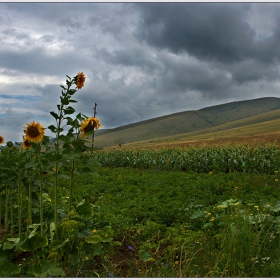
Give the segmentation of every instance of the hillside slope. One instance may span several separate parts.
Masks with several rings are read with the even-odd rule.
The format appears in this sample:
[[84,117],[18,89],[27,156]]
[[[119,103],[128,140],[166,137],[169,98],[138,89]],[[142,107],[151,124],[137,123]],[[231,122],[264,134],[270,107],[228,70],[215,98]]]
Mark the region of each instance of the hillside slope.
[[136,142],[173,136],[184,138],[187,136],[192,136],[215,132],[259,123],[274,120],[280,118],[280,98],[269,97],[250,100],[234,102],[213,106],[197,110],[182,112],[147,120],[116,128],[97,132],[95,136],[95,147],[100,148]]

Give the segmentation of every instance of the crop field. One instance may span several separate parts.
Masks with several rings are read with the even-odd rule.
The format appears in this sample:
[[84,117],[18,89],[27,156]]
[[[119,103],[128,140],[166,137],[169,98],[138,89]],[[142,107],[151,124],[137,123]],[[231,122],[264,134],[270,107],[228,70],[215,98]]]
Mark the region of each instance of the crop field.
[[[22,143],[4,142],[4,136],[0,136],[0,231],[0,277],[278,277],[280,273],[280,171],[280,149],[278,143],[250,143],[238,145],[206,145],[181,148],[168,148],[137,150],[120,149],[111,151],[95,150],[87,147],[85,138],[101,125],[95,117],[89,118],[79,112],[74,119],[70,117],[76,110],[68,104],[77,102],[72,98],[76,91],[82,88],[85,79],[82,72],[73,78],[67,76],[66,87],[62,86],[61,103],[57,105],[57,113],[51,112],[57,124],[44,128],[37,122],[28,123],[24,131],[25,135]],[[44,134],[46,128],[56,134],[54,141]],[[70,128],[64,132],[66,124]],[[70,89],[75,84],[76,90]]]
[[[279,275],[279,257],[277,253],[279,248],[280,212],[280,178],[278,161],[280,149],[273,145],[266,147],[262,146],[218,147],[204,147],[182,150],[176,149],[166,150],[100,152],[85,156],[95,162],[95,173],[86,173],[77,175],[73,188],[73,210],[67,215],[69,196],[69,179],[66,175],[59,178],[58,199],[59,222],[60,255],[57,263],[50,257],[54,249],[51,228],[53,219],[52,206],[55,196],[52,184],[55,179],[55,173],[44,177],[44,181],[50,183],[43,193],[44,233],[49,242],[43,245],[35,233],[40,229],[39,200],[36,190],[32,192],[32,209],[33,223],[30,230],[26,225],[26,218],[28,214],[28,193],[23,191],[21,206],[22,234],[39,243],[33,249],[31,244],[22,243],[21,238],[16,238],[19,229],[17,218],[17,189],[10,190],[10,199],[14,209],[7,215],[14,216],[13,237],[9,234],[11,219],[2,241],[1,262],[3,275],[8,263],[13,265],[10,274],[22,277],[40,276],[97,277],[275,277]],[[1,202],[6,200],[5,192],[1,192]],[[1,209],[1,222],[5,217],[4,209]]]

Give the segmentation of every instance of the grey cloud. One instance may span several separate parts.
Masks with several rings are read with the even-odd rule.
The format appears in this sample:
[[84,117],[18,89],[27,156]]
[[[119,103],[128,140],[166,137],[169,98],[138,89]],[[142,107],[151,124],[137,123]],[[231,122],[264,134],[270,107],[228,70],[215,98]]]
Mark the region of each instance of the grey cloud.
[[[255,41],[256,33],[248,22],[248,15],[252,6],[250,4],[230,3],[170,3],[136,4],[139,9],[142,10],[142,20],[138,27],[136,35],[139,40],[161,49],[166,48],[175,53],[186,52],[199,58],[224,62],[240,61],[249,58],[258,58],[272,61],[275,56],[279,57],[276,51],[279,53],[279,46],[276,46],[275,40],[278,42],[279,37],[276,32],[269,42]],[[276,47],[276,50],[272,53],[267,52],[272,46]]]
[[[27,122],[31,120],[34,116],[33,114],[29,112],[23,113],[17,113],[14,109],[10,108],[1,108],[2,115],[3,114],[5,114],[5,118],[0,118],[0,123],[1,127],[5,128],[9,130],[18,131],[24,126],[25,126]],[[22,132],[23,134],[23,130],[22,128]]]
[[233,79],[238,83],[242,83],[252,81],[256,81],[265,79],[265,80],[269,81],[279,79],[279,67],[275,64],[273,64],[267,65],[259,61],[258,61],[250,59],[248,60],[244,60],[236,65],[233,66],[232,73]]
[[55,38],[54,36],[46,34],[46,35],[41,36],[39,40],[39,41],[47,43],[53,42]]
[[72,53],[65,52],[61,55],[48,55],[43,47],[35,47],[30,50],[21,51],[21,52],[9,50],[0,50],[0,55],[1,67],[4,67],[11,71],[11,70],[15,70],[20,71],[27,73],[32,73],[50,75],[60,75],[65,72],[65,69],[72,69],[74,65],[76,69],[82,69],[88,61],[87,57],[82,57],[81,53],[77,53],[74,57]]
[[82,24],[78,21],[72,18],[68,18],[70,17],[66,18],[65,18],[58,21],[57,23],[59,26],[66,27],[68,32],[73,32],[73,30],[77,30],[82,28]]
[[89,26],[93,28],[97,28],[106,35],[110,35],[115,39],[123,44],[123,45],[130,41],[135,41],[131,35],[133,31],[135,24],[137,20],[136,12],[133,6],[128,3],[105,3],[99,7],[101,7],[98,12],[93,12],[93,14],[89,17],[88,22]]
[[98,49],[94,55],[95,58],[100,59],[105,62],[111,64],[115,65],[119,65],[127,67],[134,67],[141,68],[143,71],[152,72],[155,70],[162,68],[161,63],[156,57],[152,57],[149,50],[137,47],[129,47],[131,48],[120,49],[116,49],[111,52],[104,48]]
[[20,13],[24,17],[35,20],[35,19],[39,19],[44,20],[49,22],[56,21],[61,18],[62,14],[67,14],[72,16],[76,15],[80,15],[84,12],[88,10],[90,6],[95,6],[91,3],[84,3],[80,4],[76,3],[34,3],[1,3],[1,7],[6,10],[10,12]]
[[30,37],[28,33],[24,32],[19,32],[14,28],[7,28],[9,29],[5,29],[2,33],[4,33],[6,35],[14,37],[21,40],[21,39],[30,40]]

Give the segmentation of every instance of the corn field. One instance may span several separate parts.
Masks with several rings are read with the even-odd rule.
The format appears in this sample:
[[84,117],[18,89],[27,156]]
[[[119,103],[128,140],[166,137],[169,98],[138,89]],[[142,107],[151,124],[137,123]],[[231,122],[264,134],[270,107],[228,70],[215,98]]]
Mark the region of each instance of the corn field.
[[265,174],[272,174],[280,168],[280,148],[275,145],[256,145],[254,146],[246,145],[240,146],[224,146],[204,147],[184,149],[163,149],[159,151],[152,150],[138,151],[119,151],[119,150],[108,152],[100,151],[95,154],[96,160],[104,166],[115,167],[131,167],[149,169],[153,169],[173,171],[191,171],[200,173],[209,172],[241,172]]

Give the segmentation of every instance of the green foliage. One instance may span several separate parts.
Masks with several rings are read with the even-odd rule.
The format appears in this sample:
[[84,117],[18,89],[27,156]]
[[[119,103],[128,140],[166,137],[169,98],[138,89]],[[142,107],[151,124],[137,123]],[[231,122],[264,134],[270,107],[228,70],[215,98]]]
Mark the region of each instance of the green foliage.
[[60,276],[66,276],[65,272],[60,268],[58,267],[54,267],[52,262],[48,260],[43,260],[45,261],[40,261],[40,263],[31,265],[28,271],[29,274],[36,277],[43,277],[45,278],[49,276],[59,277]]
[[26,239],[25,242],[20,246],[21,250],[26,251],[34,251],[38,249],[46,247],[48,244],[48,239],[39,235],[37,232],[36,234],[31,237]]
[[14,276],[20,273],[21,269],[20,267],[12,263],[7,260],[0,260],[0,277],[6,278],[9,277]]
[[159,151],[152,150],[136,151],[119,151],[119,150],[108,152],[98,151],[95,155],[96,159],[104,166],[115,167],[131,167],[149,169],[195,172],[201,173],[218,172],[241,172],[265,174],[271,174],[280,169],[280,164],[279,160],[280,152],[280,148],[274,145],[266,146],[262,145],[252,146],[245,145],[237,147],[225,146],[227,147],[219,146],[209,147],[205,146],[197,148],[181,149],[163,149]]

